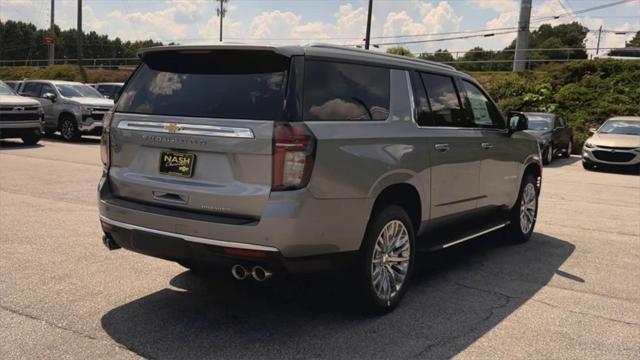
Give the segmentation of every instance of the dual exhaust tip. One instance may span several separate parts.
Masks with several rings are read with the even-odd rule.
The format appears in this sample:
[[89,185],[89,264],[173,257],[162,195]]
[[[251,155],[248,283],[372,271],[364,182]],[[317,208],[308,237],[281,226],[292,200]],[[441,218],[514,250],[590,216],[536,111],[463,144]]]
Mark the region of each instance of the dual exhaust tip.
[[232,265],[231,272],[233,277],[238,280],[242,280],[246,279],[250,277],[254,279],[255,281],[262,282],[268,279],[272,276],[272,272],[269,271],[260,266],[255,266],[250,270],[239,264]]

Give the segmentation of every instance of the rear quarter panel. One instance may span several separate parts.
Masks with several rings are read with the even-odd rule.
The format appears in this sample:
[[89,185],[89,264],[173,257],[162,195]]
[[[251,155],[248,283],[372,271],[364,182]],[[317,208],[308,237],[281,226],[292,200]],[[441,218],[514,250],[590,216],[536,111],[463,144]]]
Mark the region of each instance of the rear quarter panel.
[[421,195],[423,219],[428,216],[429,163],[426,138],[421,135],[412,120],[412,108],[406,72],[399,70],[391,70],[391,90],[390,117],[385,121],[315,121],[306,123],[317,138],[317,150],[314,168],[309,187],[314,196],[321,199],[369,198],[371,207],[376,196],[389,185],[400,183],[412,184]]

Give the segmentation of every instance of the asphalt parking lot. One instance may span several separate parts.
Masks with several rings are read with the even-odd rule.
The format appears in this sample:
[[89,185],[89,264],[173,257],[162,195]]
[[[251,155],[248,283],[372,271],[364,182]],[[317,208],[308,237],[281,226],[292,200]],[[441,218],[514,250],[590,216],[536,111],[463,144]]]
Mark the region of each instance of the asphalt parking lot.
[[334,275],[307,277],[290,282],[265,285],[234,282],[229,273],[199,277],[176,264],[120,250],[109,252],[101,245],[95,190],[101,170],[97,137],[72,145],[51,138],[31,147],[8,141],[0,142],[0,350],[3,359],[34,358],[352,358],[605,358],[609,359],[636,358],[640,352],[640,176],[584,171],[578,158],[560,159],[545,169],[538,224],[531,242],[517,246],[504,245],[496,235],[490,235],[440,253],[421,255],[411,288],[398,310],[378,318],[362,316],[351,301],[350,287]]

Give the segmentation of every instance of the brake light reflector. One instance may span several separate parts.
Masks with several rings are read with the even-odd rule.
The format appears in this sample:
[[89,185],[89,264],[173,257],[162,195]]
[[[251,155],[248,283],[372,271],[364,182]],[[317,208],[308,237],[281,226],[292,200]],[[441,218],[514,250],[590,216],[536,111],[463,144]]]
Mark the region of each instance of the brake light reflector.
[[110,130],[111,122],[113,115],[112,111],[108,111],[104,116],[103,121],[103,128],[101,138],[100,146],[100,150],[101,160],[105,168],[108,168],[110,164]]
[[310,178],[313,166],[315,143],[315,138],[307,126],[302,123],[279,123],[274,123],[273,148],[273,173],[272,190],[288,190],[299,189],[307,185]]

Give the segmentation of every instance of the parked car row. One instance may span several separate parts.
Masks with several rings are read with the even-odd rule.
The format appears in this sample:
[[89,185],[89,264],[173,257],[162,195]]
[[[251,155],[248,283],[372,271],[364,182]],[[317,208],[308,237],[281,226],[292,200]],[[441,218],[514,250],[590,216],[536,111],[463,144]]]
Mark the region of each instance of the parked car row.
[[[92,135],[101,135],[103,126],[103,117],[114,105],[113,99],[122,87],[122,83],[103,83],[95,84],[95,88],[83,83],[66,81],[50,80],[22,80],[2,83],[3,98],[1,102],[2,108],[2,130],[0,135],[2,138],[19,137],[26,143],[36,143],[40,138],[42,132],[49,135],[58,131],[65,141],[77,141],[83,134]],[[31,98],[30,105],[36,106],[40,115],[38,130],[34,130],[34,123],[28,115],[17,114],[20,109],[18,105],[28,100],[24,98]]]

